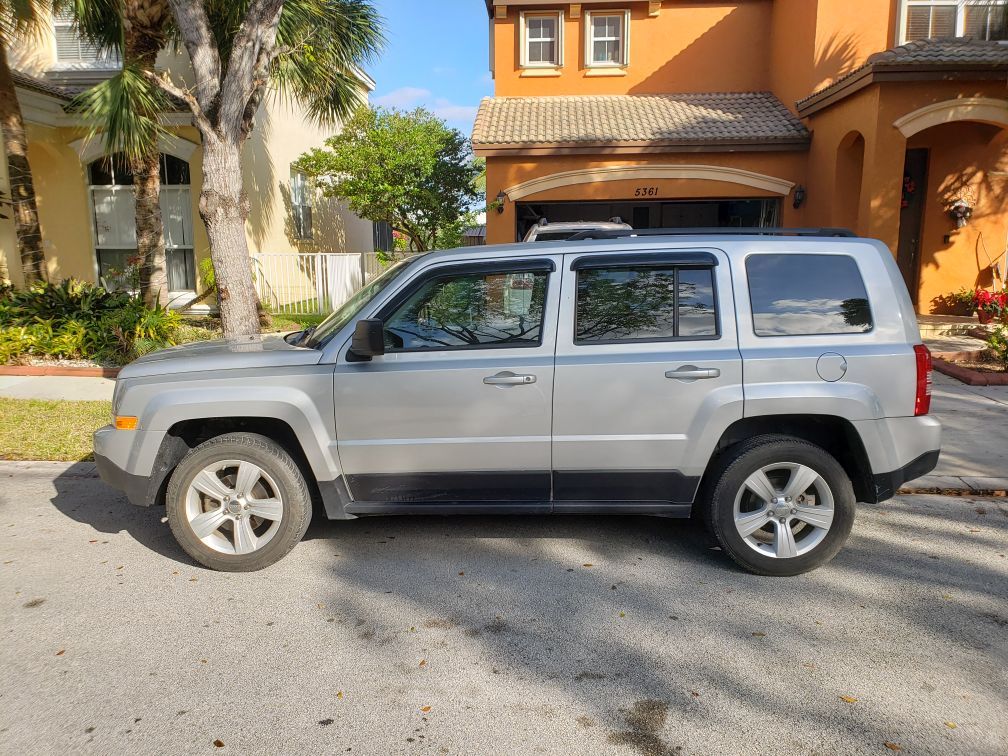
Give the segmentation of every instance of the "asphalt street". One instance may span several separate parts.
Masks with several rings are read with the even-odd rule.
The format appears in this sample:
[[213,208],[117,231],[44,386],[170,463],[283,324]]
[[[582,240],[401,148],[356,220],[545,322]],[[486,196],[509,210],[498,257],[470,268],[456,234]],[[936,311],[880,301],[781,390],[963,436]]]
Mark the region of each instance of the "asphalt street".
[[135,508],[97,479],[39,469],[2,467],[0,479],[0,754],[101,753],[604,754],[1008,754],[1008,500],[913,496],[861,508],[849,545],[829,566],[797,578],[758,578],[740,572],[689,522],[632,516],[385,518],[313,523],[306,539],[284,561],[258,574],[216,574],[194,565],[175,544],[160,511]]

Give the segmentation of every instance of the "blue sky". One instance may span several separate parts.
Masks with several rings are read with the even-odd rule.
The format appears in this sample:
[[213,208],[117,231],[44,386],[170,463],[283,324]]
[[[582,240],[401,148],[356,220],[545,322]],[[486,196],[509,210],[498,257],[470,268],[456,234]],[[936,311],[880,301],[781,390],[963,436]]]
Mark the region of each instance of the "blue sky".
[[385,18],[388,43],[378,62],[367,70],[377,84],[371,98],[373,104],[406,109],[424,106],[469,136],[480,99],[493,93],[493,84],[488,71],[488,17],[483,0],[375,0],[375,5]]

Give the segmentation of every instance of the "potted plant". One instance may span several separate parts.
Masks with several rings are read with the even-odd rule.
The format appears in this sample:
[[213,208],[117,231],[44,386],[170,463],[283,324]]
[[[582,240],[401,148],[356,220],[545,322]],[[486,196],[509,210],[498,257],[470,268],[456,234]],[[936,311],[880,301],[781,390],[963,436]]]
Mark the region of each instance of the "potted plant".
[[985,289],[976,289],[975,294],[975,300],[978,319],[982,325],[997,320],[1004,321],[1008,313],[1008,291],[991,292]]

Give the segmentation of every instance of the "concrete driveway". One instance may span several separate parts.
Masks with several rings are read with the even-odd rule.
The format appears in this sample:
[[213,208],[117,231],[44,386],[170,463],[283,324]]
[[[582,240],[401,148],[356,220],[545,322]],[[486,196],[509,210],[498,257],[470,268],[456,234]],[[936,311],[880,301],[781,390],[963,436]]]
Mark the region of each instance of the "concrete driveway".
[[99,481],[47,466],[0,466],[0,753],[58,753],[644,754],[787,753],[803,754],[1008,753],[1008,500],[916,496],[862,508],[847,548],[827,567],[799,578],[761,578],[740,573],[688,522],[639,517],[389,518],[313,524],[305,542],[281,563],[258,574],[219,574],[198,568],[176,547],[158,511],[135,509]]

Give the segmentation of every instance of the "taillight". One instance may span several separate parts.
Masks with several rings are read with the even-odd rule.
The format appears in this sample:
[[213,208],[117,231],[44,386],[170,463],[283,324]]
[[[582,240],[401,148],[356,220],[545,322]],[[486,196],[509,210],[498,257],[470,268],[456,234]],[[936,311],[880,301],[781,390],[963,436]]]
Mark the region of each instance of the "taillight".
[[914,345],[916,361],[916,385],[914,416],[927,415],[930,409],[932,386],[932,359],[931,354],[927,346],[923,344]]

